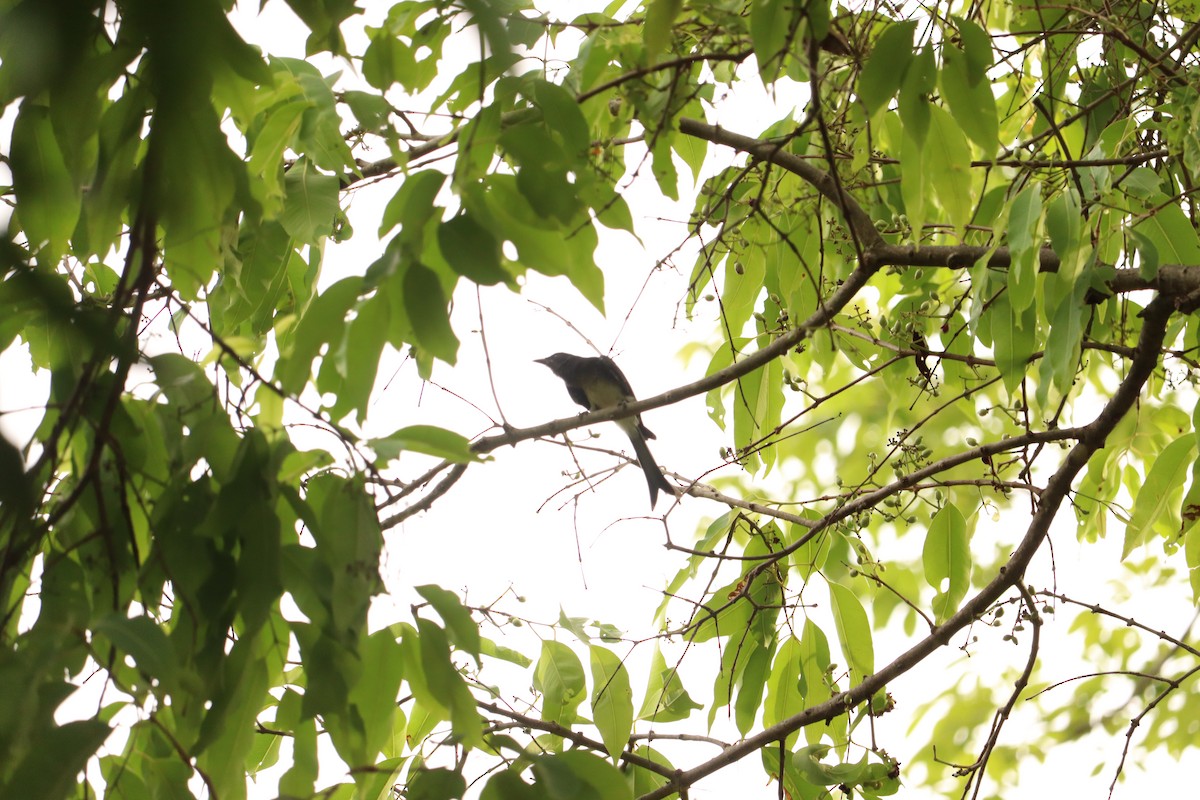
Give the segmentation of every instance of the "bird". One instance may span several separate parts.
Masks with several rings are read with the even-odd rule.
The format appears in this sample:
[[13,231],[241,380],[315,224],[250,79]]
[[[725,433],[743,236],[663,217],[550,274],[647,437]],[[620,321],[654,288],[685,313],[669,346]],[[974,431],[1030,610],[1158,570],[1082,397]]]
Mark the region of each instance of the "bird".
[[[560,352],[534,361],[546,366],[563,381],[572,400],[590,411],[621,405],[636,400],[628,380],[613,360],[605,356],[593,357],[582,357]],[[642,422],[640,414],[614,420],[628,436],[646,479],[650,494],[651,508],[655,505],[660,489],[675,497],[676,490],[666,479],[650,451],[645,440],[657,438]]]

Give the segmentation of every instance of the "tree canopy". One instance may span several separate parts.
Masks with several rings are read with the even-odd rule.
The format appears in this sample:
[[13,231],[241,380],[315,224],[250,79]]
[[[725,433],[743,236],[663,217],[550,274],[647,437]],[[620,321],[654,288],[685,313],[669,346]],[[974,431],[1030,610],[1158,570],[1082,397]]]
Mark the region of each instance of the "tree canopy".
[[[763,797],[892,796],[903,786],[965,797],[1000,794],[1034,761],[1088,775],[1072,746],[1092,742],[1101,786],[1151,779],[1133,764],[1164,753],[1166,768],[1198,742],[1200,654],[1191,631],[1200,584],[1200,466],[1196,396],[1200,294],[1200,53],[1194,0],[1053,5],[1035,1],[830,5],[824,0],[647,0],[586,9],[516,0],[278,1],[303,27],[303,59],[289,29],[251,45],[232,0],[3,0],[0,5],[0,95],[7,232],[0,244],[0,350],[30,365],[0,384],[0,796],[243,798],[263,775],[284,798],[659,798],[685,796],[712,775],[755,764],[746,781]],[[618,630],[595,608],[530,631],[515,605],[473,605],[455,590],[409,575],[418,602],[383,626],[367,623],[384,558],[405,548],[386,531],[470,500],[462,481],[547,438],[700,397],[728,446],[706,464],[671,464],[682,497],[660,500],[656,514],[674,571],[638,632]],[[692,381],[624,405],[520,428],[501,419],[484,433],[421,422],[371,436],[372,405],[400,357],[426,382],[454,372],[476,292],[520,294],[538,276],[556,277],[600,313],[615,282],[653,281],[678,303],[638,310],[662,330],[687,317]],[[690,203],[674,246],[647,237],[640,273],[596,256],[606,239],[645,235],[647,219],[630,211],[634,193]],[[570,495],[629,460],[618,451],[593,452],[575,435]],[[325,253],[356,236],[378,245],[369,260],[329,281]],[[737,98],[765,90],[779,118],[750,129]],[[350,199],[367,186],[387,197],[376,235]],[[515,528],[537,509],[518,506],[487,512]]]

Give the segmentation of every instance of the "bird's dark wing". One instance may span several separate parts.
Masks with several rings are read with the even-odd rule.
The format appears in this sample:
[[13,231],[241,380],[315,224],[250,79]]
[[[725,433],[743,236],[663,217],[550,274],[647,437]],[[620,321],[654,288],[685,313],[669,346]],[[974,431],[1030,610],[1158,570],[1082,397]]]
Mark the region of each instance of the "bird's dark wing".
[[581,406],[589,410],[595,410],[595,407],[591,404],[587,395],[580,385],[567,382],[565,382],[569,394],[572,400]]
[[618,386],[627,400],[631,400],[635,399],[631,385],[626,377],[614,361],[605,355],[593,360],[599,362],[597,368],[606,371],[610,381]]

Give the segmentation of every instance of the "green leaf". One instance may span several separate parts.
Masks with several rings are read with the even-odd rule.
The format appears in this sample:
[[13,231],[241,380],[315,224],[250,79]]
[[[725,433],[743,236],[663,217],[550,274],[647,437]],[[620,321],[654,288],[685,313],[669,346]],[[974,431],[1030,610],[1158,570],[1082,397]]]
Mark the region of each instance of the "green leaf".
[[256,180],[251,181],[251,190],[255,198],[263,205],[264,216],[274,218],[281,211],[286,195],[282,162],[285,150],[292,145],[301,124],[301,116],[311,105],[302,99],[293,99],[266,112],[266,119],[251,142],[248,171]]
[[500,283],[512,283],[512,276],[502,267],[500,243],[489,230],[481,225],[470,212],[466,212],[440,224],[438,228],[437,238],[440,251],[450,266],[457,273],[481,285],[494,285]]
[[478,665],[481,646],[478,624],[472,619],[470,611],[464,606],[456,594],[439,586],[430,584],[415,587],[416,591],[434,608],[443,619],[451,641],[460,649],[474,656]]
[[339,182],[337,177],[320,173],[307,158],[301,158],[287,173],[285,179],[286,195],[280,222],[289,235],[300,242],[311,244],[317,244],[332,233],[335,217],[339,210]]
[[423,264],[413,263],[407,270],[403,278],[404,305],[412,325],[417,344],[438,358],[451,365],[455,363],[459,344],[450,324],[447,299],[437,275]]
[[994,356],[1009,396],[1015,397],[1018,388],[1027,375],[1029,361],[1037,349],[1037,310],[1032,304],[1021,313],[1014,312],[1009,299],[1009,293],[999,294],[985,313],[990,317]]
[[583,667],[579,659],[570,648],[561,643],[547,640],[542,643],[541,654],[535,667],[534,686],[543,695],[542,719],[570,727],[576,719],[576,710],[584,698],[586,687]]
[[557,800],[632,800],[632,790],[624,775],[611,764],[588,752],[579,750],[539,757],[533,764],[533,772],[547,797]]
[[970,147],[957,121],[960,117],[951,115],[938,106],[930,105],[931,127],[925,146],[929,177],[935,194],[949,221],[961,236],[965,234],[965,227],[970,221],[975,208],[972,195],[971,158]]
[[[665,786],[668,782],[668,778],[658,772],[633,764],[628,764],[623,769],[632,779],[632,789],[635,797],[641,797]],[[634,748],[633,754],[664,767],[672,773],[675,768],[668,758],[656,749],[644,745]]]
[[1167,204],[1145,218],[1132,228],[1146,237],[1155,245],[1162,263],[1179,264],[1200,264],[1200,239],[1182,209],[1176,204]]
[[128,618],[113,611],[94,623],[93,631],[104,636],[120,650],[133,658],[139,670],[169,686],[177,679],[178,665],[171,644],[163,630],[150,617],[142,616]]
[[467,785],[465,778],[460,772],[444,768],[427,769],[423,768],[416,771],[409,779],[406,785],[405,797],[411,800],[456,800],[465,794]]
[[1126,559],[1134,549],[1146,541],[1154,527],[1167,521],[1195,455],[1197,444],[1196,435],[1189,431],[1165,447],[1153,460],[1145,480],[1136,492],[1130,518],[1126,528],[1121,558]]
[[677,721],[688,718],[692,711],[704,707],[693,701],[683,685],[676,666],[667,667],[661,648],[656,648],[651,663],[649,680],[641,709],[636,719],[657,722],[668,722]]
[[954,120],[970,140],[976,144],[988,159],[995,154],[999,141],[999,120],[990,81],[974,79],[972,58],[950,43],[943,46],[943,63],[940,75],[940,83],[943,96]]
[[780,72],[785,51],[784,47],[787,40],[789,25],[793,10],[791,3],[780,0],[754,0],[751,5],[750,14],[750,36],[761,79],[765,85],[770,86]]
[[280,797],[300,797],[312,795],[319,771],[316,724],[315,719],[311,718],[293,724],[290,728],[292,735],[292,765],[281,777],[278,788]]
[[1052,316],[1050,328],[1045,337],[1045,352],[1039,367],[1039,383],[1037,393],[1038,402],[1045,407],[1052,387],[1060,397],[1068,396],[1074,383],[1083,336],[1086,308],[1082,298],[1087,285],[1082,280],[1061,301]]
[[913,39],[917,21],[891,22],[883,31],[871,52],[858,81],[858,94],[866,109],[868,117],[872,117],[890,101],[900,88],[914,56]]
[[354,756],[357,763],[370,763],[392,735],[395,717],[400,713],[396,702],[403,677],[404,655],[400,644],[391,630],[383,629],[370,634],[360,645],[359,650],[364,663],[370,665],[350,691],[350,701],[362,727],[361,736],[362,750]]
[[612,185],[602,180],[597,179],[583,182],[579,189],[580,198],[594,211],[596,220],[607,228],[626,231],[638,238],[628,204]]
[[925,148],[922,142],[916,140],[906,128],[902,133],[901,148],[901,159],[905,166],[900,178],[904,210],[908,217],[913,241],[918,242],[922,239],[924,222],[929,213],[927,196],[929,195],[929,180],[927,174]]
[[740,733],[745,737],[752,730],[762,703],[763,693],[770,670],[771,659],[774,653],[774,641],[764,646],[755,641],[747,659],[745,652],[741,655],[745,658],[745,665],[739,676],[737,696],[734,705],[735,723]]
[[381,133],[386,131],[389,117],[392,112],[392,107],[385,98],[379,95],[367,92],[349,90],[342,93],[342,99],[350,109],[362,129],[366,131]]
[[453,732],[463,744],[472,747],[482,746],[483,722],[477,712],[474,699],[463,677],[454,666],[450,658],[449,646],[444,629],[430,621],[418,617],[417,622],[419,633],[421,665],[429,692],[449,713]]
[[932,47],[927,45],[913,60],[911,65],[905,74],[898,99],[898,113],[905,133],[918,145],[924,147],[930,126],[931,104],[929,97],[935,86],[937,73]]
[[672,29],[675,20],[681,11],[683,4],[682,0],[649,0],[646,7],[645,22],[643,28],[643,35],[646,51],[646,55],[648,63],[654,63],[658,60],[658,56],[666,49],[671,40]]
[[1070,264],[1072,256],[1080,249],[1083,230],[1083,215],[1078,196],[1073,188],[1069,188],[1052,200],[1046,207],[1045,222],[1053,250],[1058,254],[1065,264]]
[[66,249],[68,240],[78,221],[82,203],[80,187],[69,171],[55,135],[48,107],[27,102],[21,105],[20,111],[13,125],[8,163],[12,171],[13,190],[16,196],[17,217],[28,241],[30,249],[36,252],[44,248],[43,261],[52,266]]
[[417,452],[459,463],[467,463],[478,460],[478,456],[472,452],[469,440],[456,432],[429,425],[416,425],[402,428],[385,437],[369,440],[368,444],[382,460],[390,461],[398,458],[403,451]]
[[1129,229],[1128,234],[1134,250],[1138,258],[1138,266],[1140,275],[1147,280],[1154,280],[1157,276],[1160,260],[1158,250],[1153,241],[1146,235],[1136,229]]
[[330,85],[337,75],[326,78],[317,67],[302,59],[274,57],[271,64],[277,75],[285,75],[301,89],[310,106],[304,113],[303,123],[298,132],[298,149],[320,169],[336,173],[346,170],[356,170],[357,166],[345,136],[341,132],[341,117],[337,108],[337,101]]
[[354,410],[360,421],[365,417],[376,379],[379,361],[385,342],[391,314],[391,304],[383,292],[377,292],[372,296],[362,301],[355,310],[355,316],[347,326],[343,323],[345,336],[337,349],[327,355],[327,363],[335,366],[341,381],[336,390],[336,400],[330,409],[330,415],[335,419],[340,419]]
[[674,159],[671,136],[664,132],[660,132],[654,140],[651,152],[651,167],[661,192],[667,197],[673,200],[679,200],[678,186],[679,182],[678,173],[674,163]]
[[829,586],[832,611],[843,653],[850,667],[852,684],[857,685],[866,677],[874,673],[874,655],[872,634],[866,614],[860,601],[848,587],[832,582]]
[[499,771],[490,777],[480,794],[480,800],[545,800],[546,794],[540,787],[536,788],[523,781],[520,775],[526,768],[526,764],[518,762],[516,766],[506,770]]
[[610,756],[616,760],[628,744],[633,722],[632,694],[628,673],[620,659],[610,651],[597,645],[591,645],[589,649],[593,684],[592,699],[593,721]]
[[604,273],[595,265],[594,254],[599,239],[589,219],[580,219],[577,224],[565,228],[536,214],[517,187],[513,175],[490,175],[488,191],[470,199],[479,201],[471,207],[485,210],[489,217],[487,224],[497,238],[503,237],[517,249],[519,264],[550,276],[566,275],[578,291],[602,313],[604,308]]
[[419,242],[425,224],[438,210],[434,201],[446,178],[446,174],[430,169],[408,174],[397,191],[388,202],[383,212],[378,235],[382,237],[398,225],[403,226],[402,238],[409,242]]
[[372,33],[371,40],[363,55],[362,62],[362,75],[372,87],[386,91],[395,83],[400,82],[408,88],[407,79],[418,72],[417,65],[412,46],[395,35],[387,28],[368,28],[367,31]]
[[72,722],[37,732],[36,746],[26,749],[24,759],[16,764],[5,764],[6,770],[11,777],[1,786],[9,798],[36,798],[40,800],[56,800],[80,796],[77,792],[76,777],[112,731],[107,724],[93,719]]
[[1011,306],[1017,312],[1023,312],[1033,304],[1037,285],[1041,239],[1041,225],[1042,203],[1040,189],[1036,184],[1022,190],[1013,201],[1009,217],[1008,236],[1011,258],[1008,276],[1008,286]]
[[1185,534],[1184,541],[1185,560],[1188,568],[1189,583],[1193,594],[1193,602],[1200,603],[1200,525],[1192,525]]
[[953,504],[947,503],[935,515],[929,527],[923,549],[923,563],[926,582],[938,592],[933,604],[936,622],[941,623],[948,619],[958,608],[970,587],[972,564],[969,538],[964,517]]
[[592,137],[588,124],[574,96],[561,86],[539,79],[531,79],[532,87],[532,98],[542,112],[545,125],[556,137],[562,140],[563,149],[567,157],[577,163],[582,163],[586,160]]
[[533,663],[530,658],[515,650],[498,644],[491,639],[481,638],[480,653],[485,655],[514,664],[522,668],[527,668]]
[[36,505],[35,489],[30,477],[26,472],[24,459],[19,449],[10,443],[7,438],[0,434],[0,504],[11,510],[14,516],[31,513]]
[[160,104],[152,121],[151,134],[156,151],[170,155],[158,160],[157,170],[151,170],[152,188],[149,201],[156,204],[157,219],[164,230],[162,246],[166,272],[175,288],[188,300],[196,299],[211,279],[214,270],[221,261],[222,243],[238,207],[237,184],[246,167],[233,152],[212,104]]
[[363,278],[356,276],[341,279],[331,286],[315,299],[291,332],[285,331],[280,334],[281,360],[276,372],[281,388],[290,395],[298,395],[308,381],[311,373],[312,363],[323,345],[337,341],[345,334],[345,320],[363,288]]
[[990,36],[985,30],[973,21],[953,15],[952,19],[958,27],[966,57],[966,77],[969,85],[974,86],[981,83],[986,83],[985,79],[987,71],[995,61],[992,49]]
[[[805,698],[801,690],[802,685],[803,651],[800,640],[789,636],[777,650],[767,683],[767,694],[763,709],[763,725],[771,726],[800,712],[805,706]],[[798,734],[794,732],[788,736],[784,746],[790,749]]]

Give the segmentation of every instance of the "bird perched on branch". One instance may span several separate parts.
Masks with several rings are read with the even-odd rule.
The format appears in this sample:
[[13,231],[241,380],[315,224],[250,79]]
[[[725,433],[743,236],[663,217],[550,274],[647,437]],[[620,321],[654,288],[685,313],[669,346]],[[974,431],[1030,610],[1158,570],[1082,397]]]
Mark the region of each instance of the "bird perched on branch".
[[[603,356],[586,358],[564,353],[557,353],[535,361],[546,366],[564,382],[570,396],[575,402],[589,410],[596,410],[621,405],[636,399],[627,379],[612,359]],[[628,436],[648,484],[653,509],[660,489],[674,496],[677,491],[666,479],[647,446],[646,440],[656,436],[643,424],[639,415],[614,420]]]

